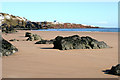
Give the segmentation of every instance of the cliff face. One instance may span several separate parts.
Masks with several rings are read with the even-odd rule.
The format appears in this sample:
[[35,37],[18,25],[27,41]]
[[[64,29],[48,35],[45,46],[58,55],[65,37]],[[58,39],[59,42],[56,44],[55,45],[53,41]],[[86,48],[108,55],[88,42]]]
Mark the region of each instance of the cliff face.
[[6,26],[5,25],[9,27],[12,26],[21,26],[25,27],[27,19],[23,17],[14,16],[9,14],[4,13],[0,13],[0,18],[2,26]]
[[61,23],[63,24],[57,23],[59,24],[49,24],[49,28],[99,28],[99,27],[88,25],[79,24],[69,23]]
[[0,27],[1,26],[3,31],[6,31],[6,29],[8,33],[9,30],[18,29],[41,29],[46,28],[44,29],[51,28],[100,28],[98,27],[93,26],[89,25],[77,24],[70,23],[66,23],[52,22],[46,22],[48,21],[40,22],[32,22],[27,20],[26,18],[12,15],[4,13],[0,13],[0,23],[1,21],[0,25],[1,23]]

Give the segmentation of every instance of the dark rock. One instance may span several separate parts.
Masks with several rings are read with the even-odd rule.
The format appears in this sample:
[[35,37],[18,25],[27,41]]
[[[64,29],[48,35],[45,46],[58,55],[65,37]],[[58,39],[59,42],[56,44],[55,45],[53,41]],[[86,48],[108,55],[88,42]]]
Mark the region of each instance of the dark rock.
[[28,32],[26,32],[25,36],[30,38],[27,39],[27,41],[31,41],[40,40],[41,42],[42,39],[39,35],[30,33]]
[[[55,39],[54,43],[53,41],[54,47],[52,48],[58,49],[62,49],[61,40],[62,42],[63,37],[61,36],[57,36]],[[64,42],[64,41],[63,40],[63,42]]]
[[120,64],[119,64],[115,66],[111,66],[113,67],[108,71],[108,75],[109,74],[119,75],[120,77]]
[[20,41],[16,39],[10,39],[12,40],[8,40],[11,41]]
[[33,34],[34,40],[42,40],[42,39],[39,35],[35,34]]
[[29,41],[34,41],[34,37],[32,36],[31,36],[26,40]]
[[5,24],[1,26],[2,28],[2,33],[12,33],[19,32],[17,30],[12,27],[14,26],[9,26],[9,28],[7,24]]
[[98,46],[100,49],[105,48],[109,48],[109,47],[105,42],[101,41],[102,42],[98,42]]
[[16,52],[18,51],[18,49],[10,43],[4,39],[2,39],[2,48],[0,48],[2,52],[3,57],[4,56],[8,56],[11,55]]
[[100,42],[96,40],[91,38],[91,37],[88,36],[84,37],[80,37],[77,35],[72,35],[74,36],[64,37],[58,36],[56,37],[54,43],[53,41],[54,47],[53,48],[62,50],[77,49],[96,49],[109,48],[109,47],[106,43],[102,41]]
[[26,32],[25,35],[25,37],[28,37],[33,36],[32,33],[28,32]]

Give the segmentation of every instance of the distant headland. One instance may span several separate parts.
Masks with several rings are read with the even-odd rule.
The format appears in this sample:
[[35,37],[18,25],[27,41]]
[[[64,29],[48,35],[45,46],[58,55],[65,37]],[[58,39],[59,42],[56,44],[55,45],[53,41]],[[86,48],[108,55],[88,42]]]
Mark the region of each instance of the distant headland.
[[41,22],[34,22],[27,19],[23,17],[16,16],[4,13],[0,13],[0,17],[2,29],[3,28],[9,27],[8,28],[10,27],[18,29],[28,30],[32,29],[30,30],[37,29],[51,29],[66,28],[100,28],[95,26],[82,24],[71,23],[67,23],[57,22],[57,20],[55,20],[52,22],[45,21]]

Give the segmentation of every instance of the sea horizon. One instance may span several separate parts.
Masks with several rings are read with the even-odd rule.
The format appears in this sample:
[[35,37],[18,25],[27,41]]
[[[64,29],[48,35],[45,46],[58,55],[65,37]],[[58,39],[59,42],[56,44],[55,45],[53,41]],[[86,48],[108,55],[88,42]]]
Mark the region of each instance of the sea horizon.
[[75,31],[88,32],[120,32],[119,29],[120,28],[63,28],[65,29],[61,28],[56,28],[58,29],[44,29],[32,30],[33,31]]

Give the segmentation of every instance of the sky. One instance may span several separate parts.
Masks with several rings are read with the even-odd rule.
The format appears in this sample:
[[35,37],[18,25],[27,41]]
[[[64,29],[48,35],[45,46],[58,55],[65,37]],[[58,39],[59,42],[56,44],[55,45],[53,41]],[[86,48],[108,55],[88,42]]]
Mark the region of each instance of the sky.
[[0,10],[0,12],[11,14],[13,15],[27,18],[28,20],[35,21],[49,21],[54,22],[52,21],[57,20],[58,22],[62,22],[67,23],[65,22],[74,23],[82,24],[93,25],[103,27],[114,27],[112,28],[118,27],[118,2],[1,2],[2,6]]
[[119,2],[119,0],[0,0],[0,2]]

